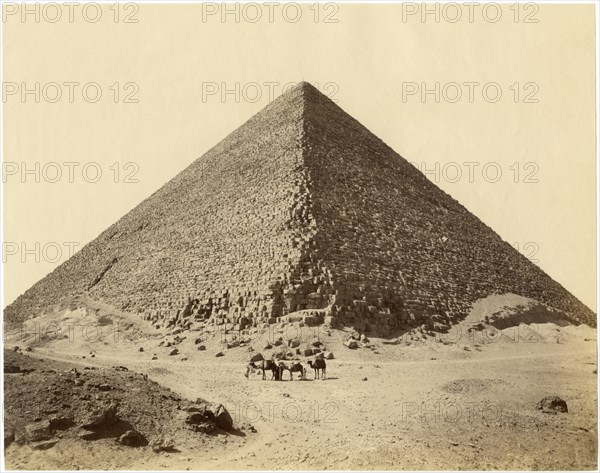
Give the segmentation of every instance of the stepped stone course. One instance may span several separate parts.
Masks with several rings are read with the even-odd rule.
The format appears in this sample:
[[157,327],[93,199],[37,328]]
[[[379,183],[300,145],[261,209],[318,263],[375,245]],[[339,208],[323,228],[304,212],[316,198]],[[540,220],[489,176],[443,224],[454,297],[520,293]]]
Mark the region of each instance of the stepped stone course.
[[529,297],[565,312],[576,323],[596,324],[594,313],[425,176],[312,86],[304,82],[262,110],[6,308],[4,321],[17,323],[66,303],[81,293],[113,305],[119,309],[137,313],[154,325],[185,328],[219,326],[236,331],[280,321],[301,321],[310,325],[327,322],[383,335],[424,324],[430,328],[455,322],[466,315],[473,302],[490,294],[510,292]]

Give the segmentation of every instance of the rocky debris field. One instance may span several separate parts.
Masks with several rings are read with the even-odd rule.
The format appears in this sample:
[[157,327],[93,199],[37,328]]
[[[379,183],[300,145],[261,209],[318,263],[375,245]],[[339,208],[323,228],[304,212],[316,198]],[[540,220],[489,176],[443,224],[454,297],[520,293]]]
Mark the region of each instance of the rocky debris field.
[[67,439],[79,439],[88,443],[108,438],[124,448],[146,447],[155,451],[177,451],[179,447],[192,441],[198,443],[198,437],[216,436],[234,431],[233,420],[223,405],[198,399],[192,402],[151,380],[145,375],[134,372],[120,365],[109,368],[82,367],[64,362],[50,362],[22,353],[18,350],[6,350],[4,354],[5,394],[5,409],[4,442],[5,448],[13,443],[26,444],[37,450],[46,450]]

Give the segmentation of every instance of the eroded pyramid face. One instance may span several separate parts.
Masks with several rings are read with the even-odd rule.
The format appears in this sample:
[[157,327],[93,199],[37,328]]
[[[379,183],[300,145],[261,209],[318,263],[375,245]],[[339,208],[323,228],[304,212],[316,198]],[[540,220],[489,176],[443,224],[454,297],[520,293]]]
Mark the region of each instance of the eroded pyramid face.
[[81,295],[113,305],[117,309],[137,313],[154,324],[190,328],[196,325],[227,324],[236,329],[276,322],[279,317],[303,317],[309,323],[331,322],[383,335],[417,325],[437,323],[450,324],[465,316],[474,301],[491,294],[510,292],[528,297],[565,312],[574,321],[595,325],[593,312],[433,183],[348,114],[306,82],[278,98],[24,294],[5,310],[5,320],[11,324],[32,317]]

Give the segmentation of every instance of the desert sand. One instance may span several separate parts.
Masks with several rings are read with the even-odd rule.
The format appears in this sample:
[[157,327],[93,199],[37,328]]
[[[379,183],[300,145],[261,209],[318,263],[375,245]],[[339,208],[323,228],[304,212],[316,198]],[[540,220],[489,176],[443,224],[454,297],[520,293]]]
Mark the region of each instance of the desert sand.
[[[543,469],[592,470],[597,468],[597,354],[596,329],[568,324],[528,299],[513,295],[492,296],[475,304],[468,317],[445,334],[406,333],[394,339],[371,338],[354,350],[342,344],[352,331],[290,324],[271,327],[266,333],[256,333],[246,346],[225,349],[223,333],[180,333],[176,356],[163,342],[176,336],[155,329],[133,316],[98,305],[79,310],[56,313],[28,321],[25,332],[7,329],[7,347],[18,345],[29,356],[50,366],[105,367],[120,365],[144,375],[188,399],[201,398],[225,404],[239,432],[197,437],[199,441],[177,445],[179,452],[154,452],[148,447],[124,447],[107,438],[91,442],[65,438],[48,450],[33,450],[30,446],[12,443],[4,453],[8,469],[193,469],[284,469],[289,470],[326,469]],[[335,357],[327,362],[327,379],[316,381],[310,368],[304,381],[285,373],[283,381],[262,380],[260,374],[243,377],[248,359],[259,351],[266,357],[279,347],[265,351],[264,346],[280,337],[309,343],[319,339]],[[568,413],[547,414],[536,407],[544,396],[558,396],[567,402]],[[502,332],[484,324],[475,330],[468,331],[491,313]],[[206,350],[198,351],[198,336]],[[307,358],[299,357],[305,367]]]

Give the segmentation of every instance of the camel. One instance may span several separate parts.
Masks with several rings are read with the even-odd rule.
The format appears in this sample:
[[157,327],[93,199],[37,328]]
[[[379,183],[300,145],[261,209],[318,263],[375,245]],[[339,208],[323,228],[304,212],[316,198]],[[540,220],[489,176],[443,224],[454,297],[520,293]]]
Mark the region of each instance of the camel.
[[300,372],[300,379],[305,379],[306,375],[306,370],[301,363],[293,363],[289,366],[283,362],[279,362],[279,380],[283,380],[283,371],[285,370],[289,371],[290,375],[290,380],[293,380],[293,372]]
[[320,372],[322,372],[322,379],[326,379],[326,363],[324,359],[318,358],[314,361],[315,362],[309,360],[308,363],[310,367],[314,370],[315,378],[316,379],[320,378],[319,377]]
[[262,371],[262,379],[265,380],[266,379],[265,372],[270,371],[272,372],[272,376],[271,380],[275,379],[278,380],[280,379],[280,370],[275,361],[271,360],[263,360],[259,362],[252,362],[247,365],[246,373],[243,375],[248,379],[250,372],[254,373],[256,371]]

